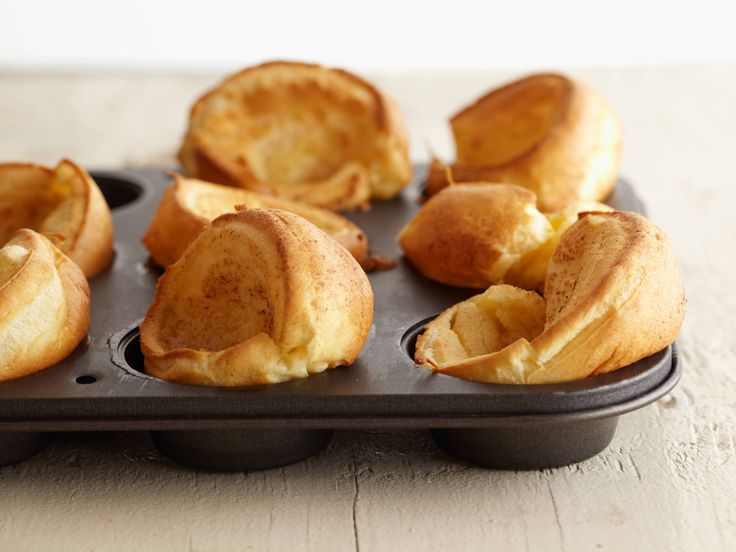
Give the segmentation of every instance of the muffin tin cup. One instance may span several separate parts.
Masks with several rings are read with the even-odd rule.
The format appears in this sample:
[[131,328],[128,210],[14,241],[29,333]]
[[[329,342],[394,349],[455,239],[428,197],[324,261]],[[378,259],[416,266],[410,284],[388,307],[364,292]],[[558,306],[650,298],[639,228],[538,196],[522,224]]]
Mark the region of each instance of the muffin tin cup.
[[501,417],[489,423],[491,427],[471,428],[432,429],[432,434],[437,444],[447,452],[471,463],[488,468],[523,470],[558,467],[582,461],[598,454],[609,445],[614,436],[620,415],[629,411],[640,408],[660,398],[672,389],[680,379],[682,371],[681,358],[677,346],[673,345],[671,353],[671,368],[663,381],[643,394],[624,402],[576,412],[531,416]]
[[[334,428],[431,428],[439,445],[453,455],[483,466],[517,469],[549,467],[578,461],[600,452],[610,442],[619,415],[649,403],[673,388],[682,370],[675,345],[616,372],[573,382],[549,385],[496,385],[467,381],[427,371],[412,361],[414,342],[426,322],[446,308],[479,292],[441,285],[424,277],[404,259],[394,237],[415,212],[425,167],[417,167],[415,182],[396,200],[375,203],[369,212],[348,213],[348,217],[366,231],[374,253],[398,260],[396,269],[369,274],[375,294],[375,321],[357,363],[293,382],[242,389],[199,387],[164,381],[145,375],[137,327],[153,299],[156,283],[162,272],[150,260],[140,240],[170,179],[164,170],[105,171],[93,173],[114,212],[116,255],[110,267],[91,281],[91,323],[88,337],[67,359],[40,373],[0,384],[0,440],[8,445],[0,463],[15,462],[42,449],[46,431],[149,430],[161,452],[178,462],[204,469],[249,471],[285,465],[317,453],[328,444]],[[610,203],[618,209],[643,212],[643,206],[625,180],[619,182]]]
[[469,428],[453,429],[433,429],[432,435],[436,443],[444,450],[450,454],[478,466],[497,469],[529,470],[562,466],[582,461],[598,454],[608,446],[613,438],[618,422],[618,416],[599,420],[581,421],[571,421],[550,425],[538,425],[531,423],[521,423],[515,427],[500,427],[488,429]]
[[305,459],[318,453],[328,445],[332,438],[334,431],[316,429],[308,430],[276,428],[266,429],[244,429],[192,430],[151,432],[152,439],[159,450],[168,457],[180,463],[202,469],[229,471],[250,471],[267,469],[291,464]]

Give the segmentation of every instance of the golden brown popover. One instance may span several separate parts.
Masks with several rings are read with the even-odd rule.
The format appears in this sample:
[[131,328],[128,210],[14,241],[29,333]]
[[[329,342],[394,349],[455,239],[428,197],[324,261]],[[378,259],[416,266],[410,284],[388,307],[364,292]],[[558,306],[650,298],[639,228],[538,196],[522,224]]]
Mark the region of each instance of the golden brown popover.
[[4,243],[19,228],[29,228],[47,234],[57,247],[79,265],[88,278],[97,275],[109,265],[113,251],[113,226],[111,214],[103,195],[95,183],[84,169],[71,161],[64,159],[53,169],[29,163],[10,163],[0,164],[0,243]]
[[572,205],[564,211],[545,215],[536,208],[536,198],[533,192],[521,187],[503,184],[471,183],[451,185],[429,199],[399,234],[399,243],[410,261],[426,276],[442,283],[461,287],[484,288],[497,283],[506,283],[527,289],[542,289],[549,260],[563,232],[577,220],[578,212],[590,210],[609,211],[611,207],[598,203],[588,202]]
[[579,379],[616,370],[659,351],[676,339],[684,317],[685,297],[675,261],[666,238],[660,229],[639,214],[625,212],[587,213],[564,233],[550,263],[545,285],[545,299],[511,286],[493,286],[483,294],[451,307],[427,325],[417,342],[415,361],[426,368],[470,380],[497,383],[550,383]]
[[80,268],[43,236],[29,229],[22,229],[15,232],[0,250],[0,381],[22,377],[44,369],[62,360],[74,350],[87,333],[89,318],[89,289],[87,281]]
[[178,260],[195,237],[218,216],[238,210],[258,208],[277,208],[294,213],[308,220],[340,243],[361,263],[367,258],[368,241],[363,231],[347,219],[331,211],[277,197],[188,178],[175,175],[174,183],[167,189],[143,239],[145,245],[154,261],[164,268]]
[[146,372],[156,377],[183,383],[213,386],[244,386],[280,382],[303,377],[354,362],[362,348],[372,323],[373,313],[373,292],[365,274],[355,259],[332,238],[301,217],[279,209],[249,209],[238,213],[219,216],[197,236],[178,261],[170,265],[158,283],[155,299],[140,329]]
[[621,128],[616,116],[604,99],[587,85],[558,74],[535,74],[493,90],[452,117],[450,121],[456,146],[456,162],[448,167],[437,160],[433,160],[426,184],[426,194],[431,196],[448,185],[448,172],[453,182],[502,182],[526,187],[537,195],[539,208],[543,211],[559,211],[578,201],[603,201],[611,192],[617,179],[621,145]]
[[312,64],[278,61],[251,67],[231,76],[196,102],[191,110],[188,129],[179,156],[186,175],[217,183],[241,187],[331,209],[346,209],[364,206],[372,198],[387,199],[396,195],[411,179],[411,171],[406,134],[402,118],[394,101],[364,80],[346,71]]

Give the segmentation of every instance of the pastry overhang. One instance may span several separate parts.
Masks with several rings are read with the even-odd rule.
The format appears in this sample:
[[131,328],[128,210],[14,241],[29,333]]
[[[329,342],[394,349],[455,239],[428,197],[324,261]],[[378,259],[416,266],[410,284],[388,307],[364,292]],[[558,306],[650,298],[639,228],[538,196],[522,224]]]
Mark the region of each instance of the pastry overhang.
[[303,377],[355,361],[365,342],[373,318],[373,292],[364,271],[345,249],[315,226],[297,215],[276,209],[249,209],[238,213],[222,215],[200,233],[178,261],[168,267],[158,284],[154,302],[141,326],[141,343],[147,373],[160,378],[183,383],[216,386],[243,386],[280,382]]

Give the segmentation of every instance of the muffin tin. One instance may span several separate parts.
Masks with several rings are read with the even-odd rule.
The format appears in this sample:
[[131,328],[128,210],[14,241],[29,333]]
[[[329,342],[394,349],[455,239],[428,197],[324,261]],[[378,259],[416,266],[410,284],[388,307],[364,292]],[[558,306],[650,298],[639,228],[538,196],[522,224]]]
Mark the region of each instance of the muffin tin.
[[[358,362],[299,381],[245,389],[204,388],[161,381],[144,374],[137,327],[151,302],[161,270],[151,263],[140,240],[170,179],[162,169],[93,172],[113,212],[116,233],[115,258],[108,270],[91,281],[92,304],[89,336],[68,359],[42,372],[0,385],[0,464],[18,461],[44,448],[50,431],[149,430],[161,452],[182,463],[206,469],[246,470],[263,469],[291,463],[317,453],[328,444],[334,428],[427,428],[445,451],[479,465],[498,468],[525,469],[558,466],[579,461],[603,451],[612,438],[620,415],[650,403],[674,388],[683,370],[676,345],[613,373],[564,384],[511,386],[472,382],[430,372],[412,363],[413,347],[424,324],[443,309],[477,292],[436,284],[420,274],[402,256],[394,236],[415,211],[426,167],[416,167],[414,184],[393,201],[374,204],[370,211],[352,213],[347,216],[367,232],[374,253],[397,259],[397,268],[369,274],[376,298],[374,324]],[[621,180],[609,202],[618,209],[643,212],[643,206],[628,183]]]

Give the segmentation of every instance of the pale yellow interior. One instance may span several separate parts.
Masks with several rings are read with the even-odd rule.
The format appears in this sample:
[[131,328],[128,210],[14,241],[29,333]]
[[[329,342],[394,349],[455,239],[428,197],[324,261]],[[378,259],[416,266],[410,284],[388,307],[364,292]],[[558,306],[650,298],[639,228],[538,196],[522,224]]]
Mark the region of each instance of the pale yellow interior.
[[456,305],[443,313],[429,325],[422,339],[418,343],[416,352],[440,368],[473,358],[497,352],[520,339],[532,340],[544,330],[544,301],[534,293],[506,285],[494,285],[484,292]]
[[225,213],[232,213],[236,212],[235,206],[243,203],[250,199],[251,204],[250,207],[255,208],[260,207],[260,205],[255,205],[250,194],[238,189],[203,184],[198,186],[187,186],[183,188],[186,204],[189,209],[196,214],[210,221]]
[[325,212],[313,207],[275,197],[259,194],[252,192],[199,181],[184,180],[179,182],[188,209],[200,216],[210,221],[223,214],[237,212],[236,206],[249,209],[264,208],[280,208],[296,214],[308,220],[327,233],[334,237],[345,229],[341,219],[337,219],[331,213]]

